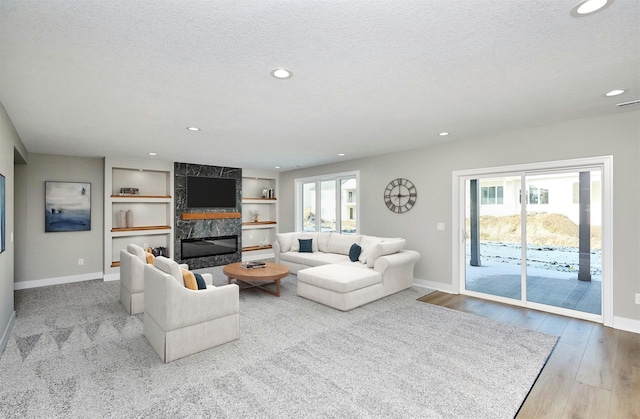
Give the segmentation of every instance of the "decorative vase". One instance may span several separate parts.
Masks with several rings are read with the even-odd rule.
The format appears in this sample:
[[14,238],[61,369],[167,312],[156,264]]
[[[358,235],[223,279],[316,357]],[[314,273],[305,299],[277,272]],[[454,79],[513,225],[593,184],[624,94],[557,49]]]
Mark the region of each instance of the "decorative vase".
[[126,223],[126,215],[124,210],[120,210],[118,213],[117,222],[118,227],[120,228],[124,228],[127,226]]
[[253,222],[258,222],[258,215],[254,215],[253,220]]
[[131,228],[134,227],[133,215],[133,211],[131,210],[127,210],[126,215],[126,226],[127,228]]

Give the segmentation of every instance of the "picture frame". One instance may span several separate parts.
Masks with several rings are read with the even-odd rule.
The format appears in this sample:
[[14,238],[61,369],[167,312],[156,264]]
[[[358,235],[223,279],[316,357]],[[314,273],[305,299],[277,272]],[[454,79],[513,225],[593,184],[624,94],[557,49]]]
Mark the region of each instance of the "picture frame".
[[4,252],[6,247],[6,228],[5,215],[6,209],[5,180],[6,180],[4,175],[0,174],[0,253]]
[[91,230],[91,183],[87,182],[69,182],[45,181],[45,232],[58,232],[87,231]]

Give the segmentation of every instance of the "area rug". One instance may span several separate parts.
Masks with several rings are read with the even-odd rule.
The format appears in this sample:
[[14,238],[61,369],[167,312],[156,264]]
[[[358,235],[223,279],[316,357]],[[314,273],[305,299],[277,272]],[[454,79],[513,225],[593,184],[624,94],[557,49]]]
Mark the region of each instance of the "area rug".
[[[128,316],[118,300],[119,282],[92,281],[16,291],[16,323],[0,362],[0,417],[80,417],[84,418],[137,417],[295,418],[318,417],[362,418],[413,417],[438,418],[512,418],[518,411],[558,338],[461,312],[415,301],[425,293],[425,289],[410,289],[345,313],[296,296],[296,277],[292,275],[283,279],[280,299],[256,290],[241,292],[241,339],[164,365],[142,334],[142,315]],[[226,282],[219,269],[212,269],[217,285]]]

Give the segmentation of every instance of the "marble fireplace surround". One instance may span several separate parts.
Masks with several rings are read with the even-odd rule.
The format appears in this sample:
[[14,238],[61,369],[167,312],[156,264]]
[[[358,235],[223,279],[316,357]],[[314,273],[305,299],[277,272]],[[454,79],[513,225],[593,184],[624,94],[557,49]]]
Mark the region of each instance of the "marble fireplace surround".
[[[242,220],[240,216],[242,203],[242,169],[175,162],[174,164],[175,188],[174,194],[175,198],[174,224],[175,228],[174,241],[174,259],[180,263],[187,263],[191,269],[219,266],[241,261],[242,237]],[[236,180],[236,209],[201,208],[193,209],[186,208],[186,180],[187,176],[231,178]],[[222,255],[183,259],[181,253],[181,240],[188,239],[211,237],[230,236],[238,235],[238,248],[235,253]]]

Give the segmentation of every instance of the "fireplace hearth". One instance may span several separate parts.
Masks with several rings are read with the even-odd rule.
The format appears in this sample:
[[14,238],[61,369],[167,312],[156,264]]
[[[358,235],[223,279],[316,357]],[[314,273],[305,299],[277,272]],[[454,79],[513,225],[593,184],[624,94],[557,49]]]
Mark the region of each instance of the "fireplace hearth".
[[190,259],[203,257],[216,256],[236,253],[238,249],[238,236],[236,235],[227,236],[181,239],[181,259]]

